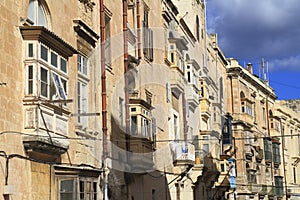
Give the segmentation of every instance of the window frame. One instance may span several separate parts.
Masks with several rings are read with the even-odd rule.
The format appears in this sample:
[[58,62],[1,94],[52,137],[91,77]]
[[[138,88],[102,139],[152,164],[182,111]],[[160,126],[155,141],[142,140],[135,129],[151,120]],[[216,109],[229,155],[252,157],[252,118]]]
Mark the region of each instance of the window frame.
[[[61,182],[64,181],[73,181],[73,190],[71,194],[72,194],[72,199],[77,200],[97,200],[100,191],[98,185],[98,179],[94,177],[72,176],[74,175],[70,176],[60,176],[56,177],[57,179],[57,188],[58,186],[57,193],[57,199],[59,200],[63,200],[61,197],[61,191],[62,193],[61,186]],[[90,188],[90,190],[87,190],[86,187],[88,182],[91,183]],[[81,191],[81,186],[80,188],[82,181],[84,184],[84,188],[82,193]],[[83,194],[83,197],[81,197],[81,194]],[[96,188],[96,193],[95,191]]]

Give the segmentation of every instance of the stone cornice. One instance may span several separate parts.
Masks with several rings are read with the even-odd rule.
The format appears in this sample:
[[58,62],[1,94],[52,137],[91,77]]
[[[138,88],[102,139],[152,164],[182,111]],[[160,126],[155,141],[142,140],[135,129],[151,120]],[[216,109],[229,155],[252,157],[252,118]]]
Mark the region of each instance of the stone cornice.
[[36,40],[44,44],[61,55],[66,58],[70,57],[74,54],[78,53],[76,49],[66,42],[61,38],[54,33],[42,26],[21,26],[20,29],[22,36],[24,40]]
[[230,76],[234,77],[237,76],[242,78],[249,82],[252,85],[262,92],[267,95],[272,99],[276,100],[277,99],[277,95],[275,94],[273,89],[270,86],[266,85],[259,80],[258,78],[251,74],[240,66],[237,66],[233,67],[228,67],[227,70],[227,75]]

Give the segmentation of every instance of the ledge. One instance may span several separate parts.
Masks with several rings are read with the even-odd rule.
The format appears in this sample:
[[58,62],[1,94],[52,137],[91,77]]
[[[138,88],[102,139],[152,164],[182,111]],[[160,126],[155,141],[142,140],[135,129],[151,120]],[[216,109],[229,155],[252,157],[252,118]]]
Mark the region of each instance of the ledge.
[[36,40],[46,45],[53,50],[64,57],[65,58],[71,57],[73,54],[77,54],[78,53],[76,49],[66,42],[61,38],[54,33],[42,26],[21,26],[20,29],[22,36],[24,40]]

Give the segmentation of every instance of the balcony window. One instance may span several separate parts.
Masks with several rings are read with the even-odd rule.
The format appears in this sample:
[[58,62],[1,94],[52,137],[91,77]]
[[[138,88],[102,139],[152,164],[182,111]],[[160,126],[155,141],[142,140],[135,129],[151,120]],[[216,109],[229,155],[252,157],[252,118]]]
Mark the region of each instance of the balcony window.
[[271,138],[265,138],[263,139],[264,143],[264,150],[265,160],[271,162],[272,162],[272,143],[270,139]]
[[275,176],[274,179],[275,177],[275,192],[277,196],[283,196],[283,177],[279,176]]
[[227,115],[226,119],[225,117],[225,122],[223,126],[222,133],[223,138],[222,142],[223,140],[223,145],[226,144],[232,144],[232,126],[231,122],[232,118],[230,115]]
[[274,143],[272,144],[273,150],[273,162],[281,164],[279,163],[281,163],[280,148],[280,144],[278,143]]
[[[27,95],[40,96],[49,100],[56,100],[60,99],[65,100],[67,99],[67,85],[68,81],[67,68],[67,61],[57,53],[53,51],[44,45],[37,42],[29,43],[28,49],[36,49],[40,52],[40,56],[35,58],[36,59],[31,59],[31,57],[26,57],[25,61],[26,65],[26,83],[25,94]],[[63,59],[65,67],[63,72],[61,66],[60,68]],[[34,54],[28,53],[28,56],[35,56]],[[47,55],[51,55],[51,59],[49,60]]]
[[[41,96],[48,98],[49,96],[49,75],[48,70],[42,67],[41,66],[40,73],[40,92]],[[30,65],[29,67],[31,67]]]
[[33,94],[33,80],[34,82],[33,78],[33,74],[34,74],[33,70],[33,66],[31,65],[30,64],[27,68],[27,94]]
[[243,113],[247,114],[251,116],[253,115],[252,110],[252,103],[249,99],[248,100],[245,96],[244,92],[242,92],[240,93],[241,107],[241,113]]
[[151,115],[150,111],[145,109],[143,106],[139,105],[131,105],[130,110],[130,134],[134,136],[138,136],[152,140],[154,139],[154,134],[155,128],[153,131],[152,128],[152,122]]

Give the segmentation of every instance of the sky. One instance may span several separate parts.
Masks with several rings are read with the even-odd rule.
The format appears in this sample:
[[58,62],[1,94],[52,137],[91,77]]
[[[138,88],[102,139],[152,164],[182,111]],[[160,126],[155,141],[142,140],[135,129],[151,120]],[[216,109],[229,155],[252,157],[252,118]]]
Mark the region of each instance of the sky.
[[218,43],[226,57],[239,59],[239,64],[243,66],[249,62],[253,64],[254,72],[256,75],[262,74],[261,62],[263,57],[265,64],[265,71],[268,65],[268,71],[267,78],[271,87],[274,89],[279,99],[300,99],[300,5],[299,0],[210,0],[206,0],[207,16],[207,29],[209,33],[217,33],[218,37]]

